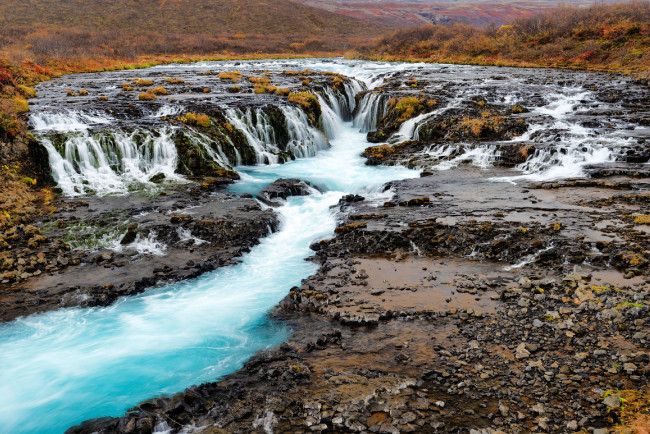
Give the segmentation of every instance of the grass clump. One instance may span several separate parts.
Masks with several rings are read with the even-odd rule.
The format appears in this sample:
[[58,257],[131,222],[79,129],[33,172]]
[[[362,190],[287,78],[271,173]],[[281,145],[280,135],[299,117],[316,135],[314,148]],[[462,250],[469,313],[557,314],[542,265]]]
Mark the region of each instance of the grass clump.
[[230,80],[234,83],[235,83],[244,76],[244,75],[237,71],[233,71],[231,72],[222,72],[218,74],[218,78],[222,80]]
[[151,93],[155,95],[168,95],[168,93],[166,89],[162,86],[157,86],[159,87],[156,87],[147,91],[149,93]]
[[650,215],[638,215],[640,216],[636,216],[634,220],[634,223],[644,225],[650,225]]
[[153,81],[139,78],[133,81],[136,86],[151,86],[153,83]]
[[251,83],[256,84],[266,85],[266,84],[270,83],[270,78],[266,77],[260,77],[250,76],[252,77],[248,77],[248,79]]
[[157,99],[156,95],[150,92],[145,92],[138,95],[138,99],[142,101],[153,100]]
[[29,110],[29,106],[27,100],[23,98],[19,97],[14,97],[13,96],[12,101],[14,108],[15,113],[19,113],[19,114],[28,112]]
[[296,103],[300,105],[306,109],[310,109],[313,105],[318,103],[316,96],[308,92],[300,92],[296,93],[290,93],[288,99],[291,102]]
[[389,105],[394,109],[398,116],[398,121],[403,122],[411,118],[424,109],[424,100],[416,97],[405,97],[397,99],[393,98],[389,101]]
[[179,77],[175,78],[165,78],[165,80],[164,81],[170,84],[182,84],[186,82],[181,78],[177,78]]

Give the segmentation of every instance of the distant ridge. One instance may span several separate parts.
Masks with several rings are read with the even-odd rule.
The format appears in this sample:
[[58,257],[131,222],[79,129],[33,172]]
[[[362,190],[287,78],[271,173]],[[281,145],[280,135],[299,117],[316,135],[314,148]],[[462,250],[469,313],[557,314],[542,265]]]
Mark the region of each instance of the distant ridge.
[[21,0],[0,2],[0,27],[44,27],[98,31],[149,32],[160,32],[180,34],[205,34],[209,35],[238,34],[272,34],[328,36],[374,36],[381,32],[379,25],[285,0]]
[[384,0],[380,1],[348,0],[295,0],[303,4],[315,7],[345,16],[357,18],[387,26],[409,27],[430,24],[440,24],[465,23],[484,27],[492,23],[499,25],[509,23],[517,19],[529,17],[536,13],[550,10],[562,4],[569,4],[585,7],[593,3],[593,0],[508,0],[504,1],[486,0]]

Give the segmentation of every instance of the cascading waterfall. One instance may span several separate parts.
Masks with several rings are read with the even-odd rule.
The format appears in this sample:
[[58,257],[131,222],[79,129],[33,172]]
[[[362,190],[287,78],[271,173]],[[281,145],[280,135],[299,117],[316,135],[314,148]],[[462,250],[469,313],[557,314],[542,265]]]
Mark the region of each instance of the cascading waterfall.
[[95,134],[85,131],[68,133],[59,151],[48,137],[41,137],[41,142],[48,153],[53,178],[65,194],[71,196],[93,192],[97,194],[126,193],[132,183],[148,183],[152,176],[161,173],[172,179],[180,179],[175,173],[177,158],[176,146],[171,138],[172,129],[161,129],[155,132],[138,128],[130,132],[117,129],[99,132]]
[[329,107],[334,111],[339,118],[345,121],[348,121],[352,119],[352,114],[356,105],[355,95],[360,91],[363,90],[363,86],[355,80],[350,80],[350,83],[343,83],[343,92],[326,87],[323,89],[324,99]]
[[389,142],[392,143],[399,143],[405,141],[416,139],[416,132],[421,123],[426,120],[438,114],[438,110],[433,112],[430,112],[421,114],[413,118],[407,120],[403,122],[400,126],[399,130],[390,137]]
[[361,131],[365,133],[376,130],[381,119],[387,114],[388,108],[388,99],[381,93],[368,92],[363,96],[360,103],[358,112],[354,118],[353,125]]
[[519,143],[531,142],[541,146],[525,162],[516,167],[523,175],[498,178],[505,181],[528,180],[539,181],[582,176],[584,165],[614,162],[622,153],[621,146],[634,144],[634,138],[620,136],[616,132],[605,134],[584,127],[571,117],[594,98],[590,92],[579,89],[566,89],[566,94],[554,93],[545,96],[548,104],[534,109],[531,113],[549,117],[551,122],[541,125],[534,125],[522,136],[514,139],[510,142]]
[[235,161],[230,161],[229,157],[224,153],[223,148],[224,144],[220,143],[200,132],[195,130],[185,130],[184,134],[190,143],[205,150],[205,151],[212,160],[224,167],[229,167],[233,165],[238,165],[242,164],[242,160],[241,155],[232,141],[228,136],[223,136],[230,148],[234,150],[235,157]]
[[[583,108],[593,101],[593,93],[579,88],[566,88],[564,93],[550,93],[544,96],[548,103],[530,111],[530,116],[538,115],[542,121],[530,126],[528,131],[521,136],[501,143],[508,145],[513,143],[532,144],[537,146],[532,155],[523,163],[515,168],[524,174],[497,178],[493,180],[503,181],[530,180],[539,181],[582,176],[585,165],[613,162],[622,156],[622,146],[634,146],[634,139],[612,132],[603,135],[599,132],[581,125],[575,117]],[[476,143],[462,145],[462,154],[454,156],[450,161],[449,157],[458,153],[460,149],[453,152],[452,148],[442,146],[430,147],[420,154],[430,156],[434,164],[433,168],[443,170],[458,166],[461,162],[469,162],[479,167],[485,168],[493,165],[500,155],[499,145],[491,143],[484,145]],[[394,144],[410,140],[420,140],[420,129],[431,119],[459,106],[463,100],[476,94],[475,90],[452,99],[445,106],[430,112],[421,114],[402,123],[398,131],[389,138],[389,143]],[[355,117],[355,125],[361,125],[362,121],[372,126],[373,115],[368,116],[375,108],[380,97],[373,98],[373,94],[366,94],[362,100],[364,109]],[[516,101],[508,99],[508,104]]]
[[277,164],[279,161],[279,155],[280,150],[276,141],[273,128],[270,124],[267,114],[260,109],[251,110],[231,109],[227,109],[224,114],[227,120],[244,134],[248,143],[255,151],[257,164]]
[[[235,370],[257,350],[274,346],[288,337],[286,328],[269,322],[265,314],[285,296],[291,286],[297,285],[316,270],[314,263],[303,260],[311,254],[309,244],[332,234],[336,223],[333,207],[343,194],[360,193],[378,206],[390,198],[391,192],[378,193],[386,182],[420,175],[403,167],[367,166],[360,154],[368,144],[360,130],[373,129],[387,108],[381,94],[365,94],[353,122],[343,122],[343,118],[354,110],[354,93],[364,87],[352,80],[344,92],[325,91],[318,96],[323,115],[320,121],[331,143],[310,124],[305,114],[296,107],[283,107],[289,138],[288,150],[300,158],[282,165],[263,165],[237,168],[243,179],[230,187],[234,193],[256,193],[278,177],[296,177],[309,181],[325,193],[314,192],[309,197],[293,197],[277,210],[282,223],[280,230],[264,239],[236,264],[187,281],[150,290],[138,296],[121,299],[111,307],[87,309],[66,309],[35,315],[0,325],[0,433],[59,432],[88,418],[118,415],[145,399],[182,390],[194,384],[215,380]],[[153,131],[95,130],[97,126],[113,125],[105,116],[69,114],[32,116],[32,123],[39,133],[51,130],[71,132],[63,145],[41,138],[49,153],[54,174],[67,195],[128,191],[128,178],[148,181],[154,173],[173,173],[177,157],[171,138],[171,127]],[[554,167],[565,171],[588,160],[601,161],[610,159],[624,140],[615,134],[600,137],[570,119],[579,100],[590,97],[579,92],[568,91],[530,115],[550,117],[551,122],[532,128],[517,141],[542,143],[557,135],[548,154],[542,148],[518,169],[546,178]],[[227,119],[245,135],[251,146],[258,145],[258,160],[272,162],[279,149],[267,118],[258,112],[232,110]],[[481,166],[491,165],[498,154],[498,143],[454,145],[426,149],[431,157],[443,161],[441,168],[466,161]],[[322,62],[315,67],[335,72],[364,74],[368,89],[378,85],[387,73],[413,68],[417,65],[373,63],[368,67]],[[241,156],[230,162],[219,144],[194,131],[187,136],[206,147],[206,153],[218,163],[240,164]],[[143,251],[158,255],[165,248],[152,235],[138,240]],[[409,126],[409,138],[416,134],[423,118]],[[551,160],[567,154],[568,162]],[[176,110],[162,108],[160,112],[172,115]],[[597,154],[604,147],[610,154]]]
[[[477,167],[483,168],[487,168],[493,165],[497,160],[501,154],[496,145],[489,145],[487,146],[465,146],[463,153],[449,160],[440,162],[435,168],[439,170],[447,170],[458,166],[463,163],[469,163]],[[443,149],[443,154],[449,151]]]
[[30,115],[30,123],[33,129],[38,132],[55,131],[62,132],[87,130],[94,126],[105,126],[117,122],[114,118],[103,113],[87,112],[81,112],[73,110],[58,112],[43,112]]
[[[65,195],[73,196],[92,193],[101,195],[127,192],[135,184],[148,184],[153,176],[162,173],[166,179],[179,181],[183,178],[175,173],[178,159],[176,147],[172,139],[173,135],[180,127],[135,128],[130,131],[119,129],[105,129],[106,125],[116,122],[112,117],[74,111],[52,113],[46,112],[33,115],[31,121],[33,128],[40,133],[55,131],[64,134],[64,142],[57,145],[46,134],[39,137],[49,156],[53,177]],[[354,91],[363,87],[357,81],[345,83],[343,92],[325,89],[325,98],[319,97],[324,112],[323,127],[325,134],[310,124],[305,113],[298,107],[288,105],[279,107],[285,118],[289,139],[285,150],[278,142],[268,114],[261,109],[250,110],[228,109],[224,111],[225,119],[243,134],[248,144],[254,149],[256,164],[275,164],[280,162],[280,154],[286,151],[298,158],[312,157],[329,147],[327,136],[334,136],[336,118],[348,119],[354,109]],[[207,156],[225,168],[241,165],[243,160],[240,152],[227,134],[220,139],[226,142],[221,143],[194,129],[183,128],[184,137],[194,146],[202,148]],[[183,112],[182,107],[165,105],[148,117],[153,118],[173,116]],[[228,147],[233,152],[224,153],[224,147]]]
[[315,156],[317,152],[329,148],[329,142],[323,133],[315,128],[310,126],[307,116],[301,109],[289,106],[282,106],[281,110],[285,116],[287,127],[289,134],[289,141],[286,149],[298,158],[305,158]]
[[338,119],[341,117],[335,112],[340,111],[340,106],[339,108],[336,104],[333,109],[325,100],[321,95],[317,95],[318,100],[321,107],[321,119],[322,127],[327,137],[333,138],[336,136],[337,132]]

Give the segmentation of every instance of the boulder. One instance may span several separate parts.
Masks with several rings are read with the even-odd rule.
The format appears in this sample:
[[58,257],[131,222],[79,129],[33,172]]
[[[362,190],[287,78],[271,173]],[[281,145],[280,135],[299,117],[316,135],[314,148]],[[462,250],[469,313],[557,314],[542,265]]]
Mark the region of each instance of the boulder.
[[291,196],[304,196],[309,195],[311,191],[311,187],[309,183],[295,178],[286,179],[284,178],[280,178],[275,181],[262,190],[260,194],[263,198],[270,200],[277,199],[281,199],[285,200]]

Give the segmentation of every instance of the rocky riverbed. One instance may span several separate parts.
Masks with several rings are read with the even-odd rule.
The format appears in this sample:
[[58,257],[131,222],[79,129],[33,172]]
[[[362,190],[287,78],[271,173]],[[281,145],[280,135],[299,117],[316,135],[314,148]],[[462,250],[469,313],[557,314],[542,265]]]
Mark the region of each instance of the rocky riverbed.
[[[272,315],[290,323],[296,332],[287,344],[254,357],[242,370],[217,383],[195,387],[171,398],[161,398],[143,403],[123,418],[91,422],[70,432],[146,432],[160,425],[175,430],[184,427],[204,427],[209,432],[257,432],[269,427],[278,432],[330,431],[361,432],[460,432],[477,429],[511,432],[575,432],[581,430],[604,432],[621,420],[621,396],[647,409],[647,378],[650,373],[648,322],[650,289],[643,259],[629,270],[638,250],[647,250],[647,233],[625,218],[625,210],[635,210],[647,196],[635,188],[621,191],[601,186],[577,186],[570,182],[548,188],[479,182],[482,201],[467,201],[464,194],[478,194],[474,169],[446,173],[397,184],[395,202],[407,202],[423,190],[440,192],[443,198],[408,206],[366,208],[363,200],[341,203],[348,211],[335,239],[313,245],[320,271],[291,293]],[[634,187],[643,187],[644,180],[628,179]],[[459,175],[468,183],[466,191],[459,187]],[[605,206],[595,196],[615,205]]]
[[[429,111],[463,82],[445,84],[446,92],[427,94],[423,84],[434,78],[410,73],[391,77],[378,93],[392,98],[368,140],[388,143],[366,150],[367,164],[401,164],[420,168],[423,177],[388,183],[389,197],[380,203],[355,194],[342,197],[338,205],[339,225],[333,238],[314,243],[312,260],[321,266],[318,272],[294,289],[270,315],[291,325],[295,331],[288,343],[254,356],[241,370],[217,382],[193,387],[182,393],[141,403],[122,418],[90,421],[68,432],[148,432],[155,430],[221,432],[608,432],[618,424],[648,425],[650,279],[648,275],[648,209],[647,135],[648,107],[631,95],[640,95],[647,103],[647,92],[640,87],[623,96],[616,85],[598,86],[598,98],[576,116],[603,129],[616,122],[642,123],[631,134],[634,144],[623,148],[614,161],[585,167],[586,177],[540,182],[533,178],[502,182],[513,175],[507,168],[526,162],[531,155],[552,149],[551,153],[566,152],[532,136],[512,144],[535,120],[528,107],[487,102],[498,92],[491,88],[419,125],[416,141],[397,137],[405,122]],[[458,163],[449,171],[438,166],[479,147],[495,150],[489,169]],[[416,98],[414,110],[400,121],[399,98]],[[617,103],[616,118],[598,108],[603,101]],[[572,73],[557,73],[554,79],[571,80]],[[455,151],[443,154],[430,151],[453,146]],[[600,83],[602,76],[586,75],[584,79]]]
[[[435,71],[416,65],[376,73],[356,95],[356,110],[346,96],[353,85],[344,76],[302,72],[250,71],[319,97],[320,124],[315,112],[309,127],[327,130],[325,101],[346,101],[339,115],[367,133],[368,146],[363,155],[366,166],[404,166],[418,171],[419,177],[391,181],[377,191],[347,193],[331,208],[338,221],[333,235],[310,245],[317,272],[292,288],[282,302],[268,314],[269,321],[287,324],[294,332],[285,344],[255,354],[241,369],[218,380],[140,403],[121,417],[93,419],[67,430],[71,433],[230,432],[609,432],[623,426],[648,426],[650,360],[648,324],[650,313],[650,226],[648,150],[650,116],[647,87],[617,76],[559,71],[536,71],[496,68],[436,66]],[[274,210],[292,196],[319,195],[328,183],[297,174],[262,185],[252,194],[232,194],[224,186],[237,178],[228,159],[219,162],[219,172],[204,173],[192,184],[166,184],[152,194],[64,199],[58,212],[34,227],[17,228],[15,242],[43,249],[44,264],[33,249],[15,281],[5,282],[6,319],[56,307],[103,305],[158,284],[184,279],[232,262],[281,224]],[[282,162],[298,155],[283,155],[290,141],[274,138],[286,147],[265,148],[258,154]],[[121,234],[119,248],[98,247],[108,226]],[[236,124],[199,104],[215,125]],[[241,170],[242,182],[251,182],[258,172]],[[284,104],[282,95],[272,95],[272,103]],[[165,245],[165,256],[156,256],[156,248]],[[77,244],[67,242],[71,231]]]

